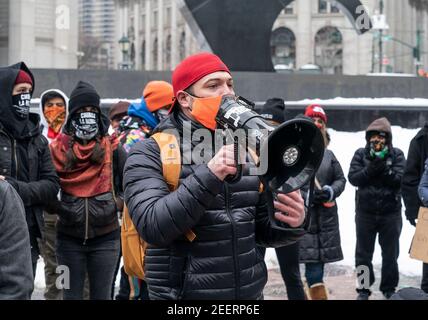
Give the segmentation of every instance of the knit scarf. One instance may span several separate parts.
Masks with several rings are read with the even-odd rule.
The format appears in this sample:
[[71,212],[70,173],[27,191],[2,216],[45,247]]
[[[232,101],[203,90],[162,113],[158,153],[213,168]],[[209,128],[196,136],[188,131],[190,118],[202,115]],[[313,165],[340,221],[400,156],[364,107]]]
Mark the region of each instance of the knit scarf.
[[53,141],[50,145],[53,163],[60,179],[61,189],[68,194],[78,197],[87,198],[112,191],[112,159],[113,151],[117,148],[118,144],[117,139],[113,140],[108,136],[101,138],[100,142],[101,148],[105,150],[105,154],[104,159],[101,164],[92,163],[90,159],[93,153],[96,141],[90,141],[87,145],[83,145],[76,141],[72,144],[73,151],[77,158],[77,162],[74,168],[66,170],[67,153],[70,148],[71,137],[64,134],[60,134],[57,139]]

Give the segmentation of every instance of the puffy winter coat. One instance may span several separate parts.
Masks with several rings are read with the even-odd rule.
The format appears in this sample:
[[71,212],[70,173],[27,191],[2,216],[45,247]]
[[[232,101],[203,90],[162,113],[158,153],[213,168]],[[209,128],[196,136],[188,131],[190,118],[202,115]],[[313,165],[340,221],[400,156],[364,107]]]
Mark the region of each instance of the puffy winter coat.
[[[308,231],[299,242],[300,246],[300,262],[307,263],[321,262],[325,263],[338,261],[343,259],[343,254],[341,248],[338,213],[337,205],[327,208],[320,204],[311,204],[309,210],[311,221],[310,226]],[[325,150],[324,156],[321,164],[317,172],[316,176],[321,186],[331,186],[334,194],[334,199],[340,196],[345,187],[346,181],[342,169],[333,152],[329,150]]]
[[[367,144],[365,148],[361,148],[357,150],[351,162],[348,178],[349,182],[358,188],[356,192],[356,213],[370,215],[384,215],[401,214],[401,182],[406,162],[403,152],[400,149],[392,147],[392,137],[390,124],[386,121],[378,121],[386,118],[382,118],[375,121],[368,127],[366,136]],[[387,156],[384,160],[386,165],[385,170],[378,176],[369,176],[368,167],[372,161],[370,154],[369,137],[368,135],[370,131],[381,131],[387,133],[386,143],[389,147],[389,152]]]
[[[153,139],[149,138],[135,145],[128,157],[124,172],[125,199],[133,221],[143,239],[150,244],[146,252],[145,275],[151,299],[261,299],[263,289],[267,281],[267,269],[263,258],[255,244],[266,246],[280,246],[294,242],[303,234],[295,231],[285,232],[271,228],[267,213],[265,195],[259,192],[260,183],[257,176],[248,176],[246,171],[240,182],[230,185],[219,180],[208,168],[206,164],[182,164],[178,190],[170,192],[163,176],[159,147]],[[168,128],[182,130],[179,111],[178,110],[159,125],[158,132]],[[183,235],[190,229],[197,235],[193,242],[189,242]]]

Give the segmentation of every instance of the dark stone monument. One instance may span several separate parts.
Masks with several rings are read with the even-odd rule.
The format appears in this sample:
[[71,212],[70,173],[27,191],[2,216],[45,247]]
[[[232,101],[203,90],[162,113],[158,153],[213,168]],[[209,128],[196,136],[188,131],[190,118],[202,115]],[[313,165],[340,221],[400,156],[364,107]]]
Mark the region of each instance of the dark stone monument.
[[[205,50],[210,50],[219,55],[230,68],[235,71],[274,71],[271,59],[270,40],[273,25],[281,11],[294,0],[183,0],[181,10],[195,36]],[[371,29],[370,18],[359,0],[338,0],[336,2],[342,11],[350,20],[359,34],[364,33]]]

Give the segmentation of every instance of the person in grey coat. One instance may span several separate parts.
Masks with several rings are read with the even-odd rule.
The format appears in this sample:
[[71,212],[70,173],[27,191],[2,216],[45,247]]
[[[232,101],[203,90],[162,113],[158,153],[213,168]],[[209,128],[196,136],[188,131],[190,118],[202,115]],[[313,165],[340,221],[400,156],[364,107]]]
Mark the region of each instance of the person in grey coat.
[[0,300],[21,300],[30,299],[33,288],[33,276],[29,233],[25,218],[25,210],[21,199],[11,185],[2,179],[0,179],[0,279]]
[[[332,151],[326,149],[322,162],[316,174],[315,186],[312,198],[312,202],[309,208],[310,226],[308,231],[299,242],[300,244],[300,262],[305,264],[305,275],[309,289],[309,297],[313,300],[323,300],[328,299],[327,291],[323,280],[325,264],[342,260],[343,256],[341,245],[337,207],[335,199],[340,196],[344,190],[346,182],[343,171],[340,164]],[[322,107],[318,105],[309,105],[306,110],[305,115],[313,119],[317,126],[323,134],[326,148],[329,143],[329,138],[326,127],[327,117]]]

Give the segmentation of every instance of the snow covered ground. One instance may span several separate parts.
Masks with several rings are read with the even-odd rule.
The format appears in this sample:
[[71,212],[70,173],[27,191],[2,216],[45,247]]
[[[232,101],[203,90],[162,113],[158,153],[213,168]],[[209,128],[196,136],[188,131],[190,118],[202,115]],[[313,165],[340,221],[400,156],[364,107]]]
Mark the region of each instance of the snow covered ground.
[[[336,263],[340,265],[353,266],[354,262],[356,238],[355,231],[355,189],[348,181],[345,190],[337,200],[339,216],[341,240],[344,257],[344,260]],[[365,146],[365,132],[340,132],[330,129],[331,143],[329,148],[333,151],[341,165],[346,178],[349,171],[349,166],[355,151],[359,148]],[[403,204],[403,227],[400,242],[400,248],[399,267],[401,273],[411,276],[420,276],[422,272],[422,263],[410,258],[408,253],[415,228],[409,224],[405,218]],[[411,139],[415,136],[419,129],[414,130],[404,129],[400,127],[392,126],[393,146],[399,148],[406,154],[406,157]],[[269,267],[275,267],[277,264],[276,255],[274,249],[268,249],[265,257]],[[380,247],[377,242],[373,262],[372,264],[380,266],[381,262],[381,254]]]
[[[347,182],[345,190],[341,196],[337,199],[339,212],[341,240],[345,260],[335,263],[339,265],[354,266],[354,253],[356,240],[354,219],[355,215],[355,188]],[[330,129],[331,142],[330,149],[335,153],[347,178],[350,163],[356,149],[365,145],[365,132],[359,132],[353,133],[349,132],[340,132]],[[411,276],[420,276],[422,271],[422,263],[418,261],[410,259],[408,252],[414,232],[414,228],[409,224],[405,218],[403,208],[403,227],[400,242],[400,248],[399,267],[401,273]],[[393,134],[393,145],[401,149],[407,155],[410,140],[415,136],[418,130],[411,130],[393,126],[392,130]],[[43,263],[41,259],[38,266],[35,284],[37,288],[44,288]],[[266,260],[269,268],[275,268],[277,264],[275,252],[273,249],[267,249]],[[380,246],[377,244],[375,249],[374,262],[375,268],[380,266],[381,262]]]

